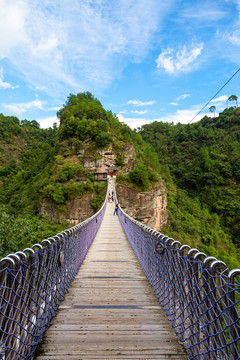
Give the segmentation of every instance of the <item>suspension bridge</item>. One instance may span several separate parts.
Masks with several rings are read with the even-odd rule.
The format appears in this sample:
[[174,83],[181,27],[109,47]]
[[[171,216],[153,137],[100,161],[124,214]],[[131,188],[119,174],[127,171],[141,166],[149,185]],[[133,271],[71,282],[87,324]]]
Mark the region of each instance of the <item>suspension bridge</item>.
[[[7,256],[0,261],[0,359],[9,360],[32,359],[36,360],[116,359],[240,359],[240,296],[239,269],[229,271],[226,265],[220,261],[151,229],[131,218],[120,207],[118,216],[114,215],[114,203],[107,203],[107,197],[102,207],[95,215],[76,226],[19,252]],[[109,184],[108,190],[112,191],[113,182]]]

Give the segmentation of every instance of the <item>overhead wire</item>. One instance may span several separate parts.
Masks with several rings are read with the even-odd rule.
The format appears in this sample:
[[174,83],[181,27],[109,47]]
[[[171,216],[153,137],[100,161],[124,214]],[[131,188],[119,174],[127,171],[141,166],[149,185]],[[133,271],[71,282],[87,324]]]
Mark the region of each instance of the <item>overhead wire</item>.
[[227,81],[217,92],[202,108],[192,119],[189,123],[189,124],[203,111],[206,107],[220,92],[232,79],[240,70],[240,68],[238,68],[238,69]]

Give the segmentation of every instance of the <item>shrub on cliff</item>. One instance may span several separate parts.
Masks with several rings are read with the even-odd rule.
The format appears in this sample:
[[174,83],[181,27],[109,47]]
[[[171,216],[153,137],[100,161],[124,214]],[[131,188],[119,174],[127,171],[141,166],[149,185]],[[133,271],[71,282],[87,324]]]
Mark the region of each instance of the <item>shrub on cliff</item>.
[[148,170],[146,166],[140,163],[138,164],[136,164],[133,170],[129,173],[129,177],[131,182],[136,185],[142,190],[146,190],[149,186],[150,185],[149,176]]
[[112,139],[109,133],[107,132],[101,132],[101,133],[97,135],[95,140],[97,145],[97,146],[102,147],[103,147],[112,141]]

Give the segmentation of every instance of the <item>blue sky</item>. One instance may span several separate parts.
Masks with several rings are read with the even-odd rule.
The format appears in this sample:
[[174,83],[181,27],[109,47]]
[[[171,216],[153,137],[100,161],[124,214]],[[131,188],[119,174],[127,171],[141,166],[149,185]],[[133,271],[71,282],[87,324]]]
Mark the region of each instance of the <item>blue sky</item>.
[[[37,120],[43,128],[48,127],[57,121],[56,112],[67,101],[68,94],[89,91],[100,100],[106,110],[111,110],[122,121],[134,128],[156,120],[177,123],[188,123],[235,72],[240,66],[240,0],[182,0],[70,0],[0,0],[0,113],[16,116],[20,119]],[[214,105],[218,113],[226,107],[226,100],[231,95],[240,96],[240,71],[230,82],[194,121],[200,120],[205,113],[209,114],[209,106]]]

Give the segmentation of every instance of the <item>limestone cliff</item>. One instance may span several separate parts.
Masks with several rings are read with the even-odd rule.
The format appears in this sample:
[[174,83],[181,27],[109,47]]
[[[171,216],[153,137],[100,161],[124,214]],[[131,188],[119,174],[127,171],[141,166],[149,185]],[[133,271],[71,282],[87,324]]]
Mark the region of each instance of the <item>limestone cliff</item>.
[[159,181],[159,184],[152,186],[150,190],[144,191],[138,191],[134,188],[127,184],[121,185],[116,184],[116,189],[119,203],[123,210],[127,213],[132,217],[150,227],[154,229],[159,231],[163,226],[168,224],[167,197],[165,184],[163,181]]

